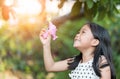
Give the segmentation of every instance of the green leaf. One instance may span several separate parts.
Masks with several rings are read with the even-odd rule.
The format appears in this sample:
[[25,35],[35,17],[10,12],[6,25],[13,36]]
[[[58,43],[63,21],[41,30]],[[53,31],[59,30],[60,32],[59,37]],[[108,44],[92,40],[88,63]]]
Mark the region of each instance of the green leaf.
[[6,50],[5,49],[1,49],[1,57],[3,57],[7,55]]
[[113,22],[116,22],[117,21],[116,17],[117,18],[112,12],[109,12],[108,15],[109,19]]
[[98,20],[102,20],[106,15],[107,13],[104,6],[100,6],[98,10],[99,11],[98,14]]
[[15,50],[16,48],[16,44],[14,40],[10,40],[9,42],[9,46],[11,50]]
[[76,1],[73,6],[71,11],[70,15],[73,16],[80,14],[80,11],[82,3],[78,1]]
[[117,8],[115,4],[113,5],[113,9],[114,9],[116,13],[120,13],[120,12]]
[[87,6],[90,10],[93,6],[94,2],[91,0],[87,0],[86,2],[87,4]]
[[84,8],[85,9],[84,13],[86,18],[90,21],[94,18],[96,12],[94,12],[92,8],[90,10],[87,6],[86,4]]

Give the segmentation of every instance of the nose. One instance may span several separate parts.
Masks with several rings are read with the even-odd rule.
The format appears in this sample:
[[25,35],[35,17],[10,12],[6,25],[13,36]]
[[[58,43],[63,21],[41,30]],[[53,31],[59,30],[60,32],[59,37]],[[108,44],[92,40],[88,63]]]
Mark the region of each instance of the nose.
[[78,33],[75,37],[75,39],[79,39],[80,37],[80,35]]

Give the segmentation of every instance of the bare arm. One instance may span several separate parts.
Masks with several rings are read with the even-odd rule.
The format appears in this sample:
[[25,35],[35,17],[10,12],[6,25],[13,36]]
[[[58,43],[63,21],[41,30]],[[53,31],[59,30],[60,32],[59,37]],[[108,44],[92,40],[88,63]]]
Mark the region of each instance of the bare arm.
[[67,63],[67,59],[62,61],[54,62],[54,60],[51,53],[50,46],[51,45],[46,45],[48,46],[44,45],[43,48],[44,55],[43,53],[44,57],[44,59],[45,67],[47,71],[62,71],[67,70],[68,64]]
[[99,70],[101,70],[101,75],[102,75],[101,79],[111,79],[111,74],[110,67],[108,66]]
[[45,39],[41,36],[43,35],[41,34],[45,32],[43,30],[40,35],[40,39],[43,45],[43,56],[44,54],[43,58],[44,56],[45,69],[48,71],[63,71],[68,69],[67,59],[62,61],[55,62],[52,56],[51,51],[50,40],[51,42],[51,36],[50,35]]
[[[111,73],[110,66],[108,66],[110,65],[106,66],[102,68],[100,68],[101,72],[101,79],[111,79]],[[106,64],[108,64],[108,63],[105,57],[103,55],[101,58],[101,65]]]

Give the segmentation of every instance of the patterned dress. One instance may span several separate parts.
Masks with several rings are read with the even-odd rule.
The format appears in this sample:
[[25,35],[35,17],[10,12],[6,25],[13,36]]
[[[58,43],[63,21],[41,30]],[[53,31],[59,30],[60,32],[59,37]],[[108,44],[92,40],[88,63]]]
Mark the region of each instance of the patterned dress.
[[69,74],[69,77],[72,79],[100,79],[95,73],[92,66],[93,59],[89,60],[88,62],[82,63],[80,62],[78,65],[75,69],[76,70],[72,70]]

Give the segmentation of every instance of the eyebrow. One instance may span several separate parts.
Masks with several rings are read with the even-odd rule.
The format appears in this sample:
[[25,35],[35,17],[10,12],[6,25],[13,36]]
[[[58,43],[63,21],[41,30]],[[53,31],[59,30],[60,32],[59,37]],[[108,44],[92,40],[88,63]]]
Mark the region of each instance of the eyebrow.
[[85,30],[86,32],[86,29],[84,28],[80,30]]
[[86,29],[80,29],[82,30],[78,31],[79,33],[84,30]]

